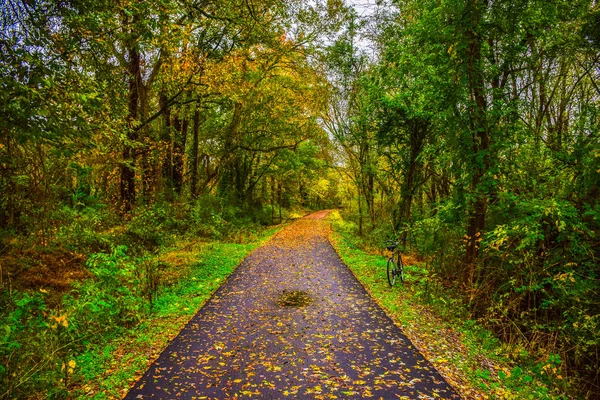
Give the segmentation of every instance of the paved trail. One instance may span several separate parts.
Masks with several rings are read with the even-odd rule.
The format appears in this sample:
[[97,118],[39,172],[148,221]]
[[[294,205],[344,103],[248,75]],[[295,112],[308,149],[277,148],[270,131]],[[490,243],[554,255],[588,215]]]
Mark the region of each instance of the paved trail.
[[323,220],[327,213],[320,212],[295,222],[247,258],[201,310],[193,318],[128,394],[127,399],[163,398],[203,399],[248,398],[276,399],[287,398],[408,398],[412,399],[431,398],[459,399],[458,395],[417,351],[410,342],[375,303],[338,257],[327,239],[329,224]]

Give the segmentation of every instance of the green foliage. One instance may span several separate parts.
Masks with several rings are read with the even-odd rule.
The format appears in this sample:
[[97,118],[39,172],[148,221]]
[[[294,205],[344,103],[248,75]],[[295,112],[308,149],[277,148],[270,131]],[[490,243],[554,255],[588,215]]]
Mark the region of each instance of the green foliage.
[[0,372],[2,385],[2,397],[13,398],[25,393],[45,392],[49,395],[64,395],[68,390],[77,362],[74,358],[90,345],[99,343],[119,333],[123,329],[134,326],[147,314],[149,298],[145,295],[149,288],[141,260],[128,258],[125,246],[118,246],[109,253],[96,253],[89,258],[87,265],[94,277],[76,284],[72,292],[66,294],[59,307],[51,310],[47,308],[43,296],[47,291],[32,294],[17,292],[12,294],[2,291],[3,312],[0,316],[4,329],[0,352],[4,367]]
[[542,200],[536,199],[524,199],[510,196],[499,206],[500,210],[510,207],[513,217],[510,225],[498,225],[486,235],[484,242],[487,263],[496,267],[487,279],[504,282],[494,294],[491,311],[497,322],[518,324],[521,331],[533,335],[538,334],[552,337],[568,337],[572,350],[561,349],[575,362],[589,365],[595,362],[590,353],[600,346],[600,339],[596,333],[600,327],[599,322],[593,311],[597,297],[596,290],[597,270],[591,245],[595,236],[577,208],[572,203],[555,199]]
[[2,360],[0,372],[0,398],[16,398],[28,393],[46,390],[49,395],[64,395],[66,385],[72,372],[69,342],[73,339],[72,330],[65,316],[51,311],[47,309],[42,293],[29,294],[25,293],[16,293],[10,296],[2,292],[2,312],[0,316],[3,329],[0,347],[0,359]]
[[[474,319],[470,319],[468,309],[463,302],[459,291],[442,283],[430,266],[424,263],[410,264],[405,263],[405,281],[403,285],[390,289],[385,276],[386,259],[380,255],[369,254],[356,245],[356,226],[341,218],[340,213],[334,212],[330,218],[334,227],[333,243],[340,256],[375,299],[397,323],[406,328],[405,332],[430,355],[430,360],[447,374],[454,377],[458,370],[462,379],[466,378],[471,386],[480,389],[476,393],[467,385],[456,386],[465,398],[474,398],[483,394],[495,398],[552,399],[566,399],[567,397],[558,393],[561,387],[560,367],[563,361],[559,355],[551,354],[544,360],[540,362],[518,346],[505,345],[486,327]],[[521,352],[512,358],[507,356],[516,352]],[[452,344],[444,342],[452,337]],[[437,317],[431,318],[432,311]]]
[[[409,0],[392,2],[394,7],[380,7],[371,21],[378,29],[374,39],[380,51],[371,63],[359,64],[353,44],[363,20],[341,32],[328,61],[339,69],[331,80],[343,101],[331,118],[334,126],[330,128],[344,158],[343,172],[353,178],[344,201],[346,218],[358,222],[355,233],[363,237],[354,243],[363,248],[383,248],[386,234],[398,237],[407,234],[412,247],[426,264],[415,271],[416,293],[430,303],[444,302],[489,328],[506,343],[517,344],[542,361],[549,354],[560,354],[559,374],[572,380],[552,378],[562,386],[581,388],[581,396],[598,396],[599,337],[598,319],[600,301],[597,236],[599,231],[597,205],[599,192],[598,113],[597,33],[598,7],[592,0],[539,2],[515,1],[509,3],[447,0],[427,2]],[[437,295],[451,288],[453,301]],[[374,172],[372,187],[361,178]],[[376,144],[378,159],[367,156]],[[372,224],[363,224],[368,208]]]
[[[74,319],[79,326],[92,327],[100,331],[107,326],[113,327],[130,326],[136,324],[140,319],[144,310],[144,303],[142,293],[144,289],[142,282],[146,281],[142,278],[143,268],[140,260],[133,260],[126,254],[127,248],[123,246],[117,246],[109,253],[97,253],[90,256],[86,265],[95,278],[87,280],[76,287],[73,295],[69,295],[65,301],[65,307],[75,310]],[[74,301],[78,306],[73,306]]]
[[112,235],[106,232],[110,226],[114,224],[114,216],[106,206],[100,204],[96,204],[92,206],[83,206],[83,208],[66,206],[56,212],[53,218],[61,222],[57,232],[54,241],[66,249],[73,251],[98,251],[104,249],[108,250],[113,239]]
[[125,234],[129,239],[128,242],[132,242],[147,249],[153,249],[171,244],[174,238],[174,234],[183,232],[187,226],[186,219],[182,218],[187,207],[183,205],[176,207],[170,204],[164,203],[155,203],[150,207],[142,209],[134,215],[127,227]]
[[[184,268],[188,272],[180,273],[155,255],[147,254],[136,256],[125,246],[113,246],[110,252],[93,253],[85,264],[92,276],[84,281],[74,283],[72,289],[64,295],[59,305],[49,309],[45,302],[46,289],[36,293],[0,291],[0,325],[1,331],[0,354],[0,398],[16,398],[33,394],[64,397],[75,388],[92,383],[101,387],[97,389],[118,396],[120,390],[128,385],[130,379],[147,367],[146,353],[139,353],[133,348],[127,365],[118,364],[119,374],[110,374],[110,379],[105,378],[107,368],[114,362],[116,344],[124,341],[146,340],[149,330],[165,344],[169,339],[167,332],[174,335],[186,320],[176,320],[182,316],[188,317],[195,313],[249,252],[258,246],[264,238],[273,234],[275,230],[264,232],[256,228],[245,227],[249,231],[253,230],[253,236],[244,237],[244,244],[209,242],[191,252],[196,261]],[[177,274],[178,278],[167,280],[167,275]],[[148,324],[155,326],[148,330]]]

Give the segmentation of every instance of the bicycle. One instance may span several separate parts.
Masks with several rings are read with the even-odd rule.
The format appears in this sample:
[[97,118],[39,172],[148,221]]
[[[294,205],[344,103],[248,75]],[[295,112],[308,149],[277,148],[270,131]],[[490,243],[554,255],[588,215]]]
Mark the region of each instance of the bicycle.
[[[402,261],[401,252],[398,241],[387,241],[387,249],[393,253],[388,259],[387,264],[387,277],[389,285],[392,286],[395,284],[397,276],[401,282],[404,282],[403,262]],[[405,241],[406,239],[402,240]]]

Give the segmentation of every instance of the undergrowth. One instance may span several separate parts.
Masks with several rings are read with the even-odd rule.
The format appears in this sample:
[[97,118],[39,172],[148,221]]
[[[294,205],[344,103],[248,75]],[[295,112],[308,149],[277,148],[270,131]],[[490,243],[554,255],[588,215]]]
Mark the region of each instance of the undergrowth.
[[520,399],[564,399],[573,397],[564,394],[569,387],[560,373],[561,358],[553,353],[540,359],[520,347],[500,342],[495,336],[470,317],[467,306],[459,294],[439,280],[426,264],[409,255],[403,256],[405,263],[405,281],[390,289],[385,275],[386,259],[385,255],[364,251],[364,244],[356,234],[356,227],[353,223],[344,221],[338,211],[333,211],[330,217],[333,226],[332,243],[344,261],[374,298],[401,327],[413,342],[459,392],[465,398]]
[[245,256],[275,232],[275,228],[265,232],[259,240],[244,244],[212,242],[205,242],[192,247],[187,250],[197,260],[188,266],[189,274],[175,285],[165,288],[156,299],[153,312],[143,319],[137,326],[125,330],[112,340],[91,346],[74,359],[79,366],[71,388],[71,396],[85,398],[121,398],[140,375],[158,355],[226,279]]
[[254,217],[235,208],[209,204],[205,201],[173,207],[159,204],[141,210],[127,223],[120,225],[101,208],[95,215],[93,210],[69,210],[71,231],[66,222],[55,233],[52,240],[27,252],[15,248],[1,261],[6,261],[0,288],[0,398],[120,398],[149,363],[181,329],[189,319],[221,284],[246,255],[278,229],[265,227],[260,211]]

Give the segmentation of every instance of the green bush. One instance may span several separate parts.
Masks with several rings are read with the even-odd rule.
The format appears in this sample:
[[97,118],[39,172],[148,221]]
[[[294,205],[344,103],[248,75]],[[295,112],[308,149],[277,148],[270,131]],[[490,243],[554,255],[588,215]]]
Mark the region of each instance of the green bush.
[[[9,293],[3,292],[2,297],[2,312],[0,316],[0,324],[2,328],[0,348],[0,398],[24,398],[29,394],[51,388],[48,394],[55,394],[64,393],[64,389],[68,379],[68,374],[73,369],[69,367],[69,342],[68,323],[65,316],[47,309],[42,293],[35,293],[31,294],[18,292]],[[63,385],[55,385],[58,381]]]
[[81,328],[99,330],[104,330],[106,326],[115,327],[130,326],[138,322],[145,310],[142,294],[143,287],[139,261],[133,259],[127,255],[125,246],[117,246],[109,253],[97,253],[90,256],[86,264],[95,279],[89,279],[76,285],[73,295],[68,295],[64,302],[65,307],[72,311],[74,320]]
[[63,247],[72,251],[92,251],[109,250],[112,237],[107,231],[110,226],[114,223],[114,218],[109,209],[102,205],[96,205],[92,207],[74,208],[65,206],[56,212],[54,218],[61,221],[56,237],[56,242],[61,244]]
[[[230,244],[223,256],[218,243],[210,257],[213,261],[209,264],[192,266],[196,271],[192,285],[181,285],[176,282],[169,286],[163,283],[163,266],[156,254],[186,236],[203,236],[238,243],[247,243],[258,238],[263,229],[255,222],[264,218],[264,210],[253,216],[253,211],[227,205],[219,198],[206,195],[191,203],[173,205],[157,203],[148,208],[138,209],[130,221],[122,227],[116,224],[122,222],[109,209],[87,201],[74,201],[75,205],[62,208],[51,217],[60,221],[53,240],[62,247],[77,253],[91,254],[84,265],[92,277],[72,284],[70,291],[62,296],[59,292],[0,290],[0,398],[21,398],[33,395],[52,398],[65,397],[82,380],[93,376],[102,369],[102,360],[110,358],[110,354],[100,354],[108,341],[134,329],[153,312],[160,314],[174,307],[168,304],[174,295],[194,297],[196,292],[208,296],[231,271],[240,260],[248,245]],[[51,252],[54,246],[46,249]]]
[[172,243],[174,238],[171,233],[185,231],[187,223],[184,218],[178,220],[178,213],[185,213],[188,207],[171,205],[164,203],[155,203],[151,207],[142,209],[137,212],[127,226],[125,233],[129,241],[146,249],[154,249],[161,246],[166,246]]
[[[494,275],[487,277],[490,281],[498,283],[490,308],[500,326],[510,324],[529,337],[537,337],[539,342],[535,344],[563,352],[572,363],[580,365],[597,365],[600,346],[600,316],[597,311],[600,297],[596,290],[599,271],[594,247],[595,237],[593,231],[585,221],[585,216],[570,202],[557,199],[524,199],[513,196],[506,196],[495,212],[506,214],[510,210],[512,218],[502,224],[497,225],[485,235],[482,245],[487,265],[493,266]],[[511,329],[501,326],[502,331],[511,333]]]
[[447,282],[456,282],[458,270],[456,266],[460,264],[460,258],[464,251],[464,244],[462,240],[462,224],[456,222],[456,211],[458,207],[452,200],[439,205],[436,213],[432,216],[415,221],[408,228],[408,242],[414,246],[418,254],[426,260],[431,272],[436,274]]

